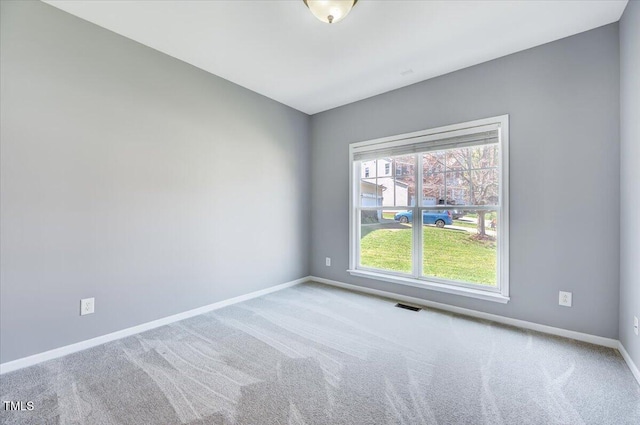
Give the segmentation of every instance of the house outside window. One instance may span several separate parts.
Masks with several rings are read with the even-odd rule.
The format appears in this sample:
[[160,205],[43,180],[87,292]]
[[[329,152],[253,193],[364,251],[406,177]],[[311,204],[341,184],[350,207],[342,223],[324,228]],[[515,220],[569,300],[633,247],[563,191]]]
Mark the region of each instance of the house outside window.
[[[352,144],[349,150],[351,167],[350,273],[354,275],[505,303],[509,300],[508,249],[508,117],[506,115],[407,134]],[[376,170],[382,161],[385,173],[377,176],[360,172],[364,163]],[[362,202],[364,187],[370,192],[371,201]],[[391,173],[391,163],[396,173]]]

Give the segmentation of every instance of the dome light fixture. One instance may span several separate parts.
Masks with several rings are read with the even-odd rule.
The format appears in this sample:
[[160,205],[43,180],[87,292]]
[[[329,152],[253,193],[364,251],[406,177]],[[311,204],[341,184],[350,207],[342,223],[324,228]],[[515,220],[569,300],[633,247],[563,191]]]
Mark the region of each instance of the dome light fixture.
[[323,22],[331,24],[336,23],[344,19],[351,10],[354,7],[358,0],[302,0],[316,18]]

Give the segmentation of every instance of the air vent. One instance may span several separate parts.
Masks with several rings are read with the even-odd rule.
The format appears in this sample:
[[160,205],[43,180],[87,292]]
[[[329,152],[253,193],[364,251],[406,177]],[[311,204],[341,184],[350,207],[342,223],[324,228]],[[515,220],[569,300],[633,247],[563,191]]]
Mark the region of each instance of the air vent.
[[400,303],[397,303],[395,306],[399,308],[400,308],[416,312],[421,310],[421,308],[413,306]]

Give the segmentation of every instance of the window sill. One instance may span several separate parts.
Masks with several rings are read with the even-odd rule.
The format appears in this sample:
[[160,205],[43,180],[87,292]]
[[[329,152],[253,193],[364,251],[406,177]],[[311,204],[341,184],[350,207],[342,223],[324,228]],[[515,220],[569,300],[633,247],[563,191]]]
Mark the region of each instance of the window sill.
[[506,304],[511,298],[499,293],[476,289],[443,284],[429,281],[390,275],[370,271],[356,270],[347,270],[351,275],[394,283],[451,294],[458,295],[495,302]]

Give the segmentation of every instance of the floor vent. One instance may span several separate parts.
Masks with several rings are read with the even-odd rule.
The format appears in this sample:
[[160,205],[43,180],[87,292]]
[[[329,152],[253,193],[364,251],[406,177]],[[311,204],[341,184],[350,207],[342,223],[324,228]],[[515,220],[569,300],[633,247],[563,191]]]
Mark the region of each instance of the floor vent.
[[400,303],[397,303],[395,306],[399,308],[400,308],[416,312],[421,310],[421,308],[413,306]]

